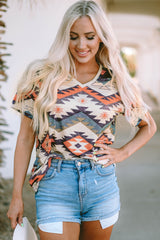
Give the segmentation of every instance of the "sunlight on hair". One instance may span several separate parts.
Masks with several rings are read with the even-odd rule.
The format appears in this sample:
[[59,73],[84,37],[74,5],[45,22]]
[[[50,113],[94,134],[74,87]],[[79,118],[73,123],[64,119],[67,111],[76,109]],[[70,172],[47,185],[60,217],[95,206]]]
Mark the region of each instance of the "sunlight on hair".
[[137,51],[136,49],[132,47],[125,46],[121,48],[121,55],[124,61],[131,76],[131,77],[135,77],[136,76],[137,64]]

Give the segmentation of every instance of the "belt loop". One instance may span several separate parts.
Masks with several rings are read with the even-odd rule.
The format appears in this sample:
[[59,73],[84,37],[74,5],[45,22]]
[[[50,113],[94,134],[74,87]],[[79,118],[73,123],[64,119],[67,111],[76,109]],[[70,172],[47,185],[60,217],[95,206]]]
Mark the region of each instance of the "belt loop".
[[89,160],[91,165],[91,169],[94,170],[95,166],[94,162],[92,161],[94,160],[89,159],[91,160]]
[[61,170],[62,160],[59,160],[58,162],[57,171],[60,172]]
[[78,162],[76,158],[75,160],[75,165],[78,170]]

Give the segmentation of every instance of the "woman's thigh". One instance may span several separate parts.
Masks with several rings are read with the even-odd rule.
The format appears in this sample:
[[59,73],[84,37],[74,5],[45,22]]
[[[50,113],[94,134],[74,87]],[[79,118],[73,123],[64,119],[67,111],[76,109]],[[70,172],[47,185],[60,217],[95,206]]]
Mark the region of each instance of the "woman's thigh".
[[102,240],[110,240],[111,235],[113,227],[113,226],[107,227],[109,228],[102,229],[101,225],[99,221],[90,221],[88,222],[82,222],[81,226],[81,228],[79,223],[65,222],[63,224],[63,233],[61,234],[50,233],[42,231],[39,228],[40,240],[89,240],[87,239],[97,240],[101,239]]
[[51,233],[45,232],[39,229],[40,239],[41,240],[79,240],[80,226],[80,224],[79,223],[67,222],[63,222],[63,233],[61,234]]
[[80,236],[79,240],[90,240],[88,239],[97,240],[110,240],[111,235],[113,227],[113,225],[107,228],[103,229],[101,226],[100,222],[98,221],[89,221],[87,222],[82,222],[80,232]]

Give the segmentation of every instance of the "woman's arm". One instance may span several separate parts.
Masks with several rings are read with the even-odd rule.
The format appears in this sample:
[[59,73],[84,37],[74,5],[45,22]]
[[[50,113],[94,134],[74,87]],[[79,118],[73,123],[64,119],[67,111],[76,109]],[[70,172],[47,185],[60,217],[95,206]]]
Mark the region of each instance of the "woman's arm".
[[11,221],[11,225],[13,229],[16,227],[17,223],[21,224],[22,223],[23,211],[23,205],[22,194],[23,186],[25,179],[33,147],[34,146],[35,136],[32,126],[32,120],[24,116],[22,116],[20,129],[17,140],[14,159],[14,178],[13,189],[12,198],[9,209],[7,215],[8,217]]
[[104,149],[105,150],[100,150],[95,153],[95,155],[98,154],[106,154],[102,157],[97,158],[97,161],[101,160],[105,160],[106,159],[110,161],[108,163],[103,166],[105,167],[111,165],[111,164],[121,162],[130,156],[148,142],[155,133],[157,128],[155,122],[149,113],[147,114],[149,121],[150,124],[147,124],[147,122],[143,121],[138,125],[139,129],[135,136],[134,135],[133,139],[120,148],[112,148],[103,144],[96,144],[97,147],[100,147]]

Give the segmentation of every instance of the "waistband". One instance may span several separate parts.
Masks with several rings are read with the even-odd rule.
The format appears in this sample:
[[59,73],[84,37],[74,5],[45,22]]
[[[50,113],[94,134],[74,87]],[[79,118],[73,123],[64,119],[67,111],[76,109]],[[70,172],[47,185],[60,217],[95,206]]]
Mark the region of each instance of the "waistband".
[[86,159],[80,158],[82,159],[73,159],[75,160],[67,159],[69,160],[63,159],[65,160],[61,159],[60,160],[54,159],[52,159],[51,164],[51,166],[55,167],[55,166],[57,167],[57,171],[59,172],[61,168],[62,164],[65,168],[65,166],[72,168],[86,167],[90,167],[93,170],[94,169],[96,165],[103,165],[101,164],[96,162],[91,159]]

